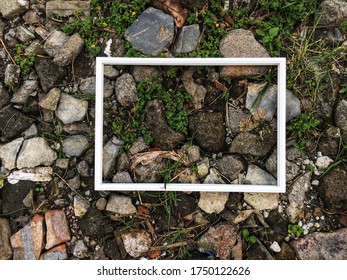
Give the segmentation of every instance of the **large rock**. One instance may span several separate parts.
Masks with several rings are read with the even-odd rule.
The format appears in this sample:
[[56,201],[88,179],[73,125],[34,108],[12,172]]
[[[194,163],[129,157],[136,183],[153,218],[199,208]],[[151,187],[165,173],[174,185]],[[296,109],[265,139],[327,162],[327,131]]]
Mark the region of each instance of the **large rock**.
[[92,237],[102,237],[108,234],[113,231],[114,227],[114,224],[104,215],[100,211],[95,208],[90,208],[87,213],[83,216],[82,220],[80,220],[78,224],[84,235],[86,235]]
[[60,99],[61,94],[61,90],[57,88],[52,88],[47,94],[42,97],[39,103],[40,107],[41,107],[48,110],[55,111],[58,105],[58,103]]
[[223,157],[216,160],[217,166],[218,171],[226,177],[231,181],[238,179],[239,174],[240,174],[245,171],[246,167],[244,163],[240,158],[233,155],[224,155]]
[[63,45],[64,45],[68,38],[64,33],[58,30],[55,30],[46,40],[44,45],[44,49],[47,54],[51,57],[53,58],[58,52]]
[[298,258],[302,260],[347,260],[347,228],[344,228],[337,231],[328,233],[316,232],[299,239],[291,242],[291,245],[294,249]]
[[0,260],[7,260],[11,258],[12,256],[12,249],[10,244],[11,230],[10,225],[8,220],[3,218],[0,218]]
[[195,25],[184,26],[178,36],[174,45],[173,49],[174,53],[183,54],[188,53],[194,50],[197,44],[200,34],[199,25],[197,24],[193,24]]
[[271,209],[269,210],[275,209],[278,207],[279,199],[279,194],[277,193],[245,193],[244,196],[244,201],[251,206],[253,206],[251,207],[256,210],[260,210]]
[[320,179],[320,183],[318,187],[319,196],[321,197],[324,202],[326,208],[339,212],[343,212],[347,211],[347,167],[341,166],[332,170]]
[[124,215],[128,215],[135,214],[137,211],[133,204],[132,205],[131,199],[130,197],[115,195],[117,194],[112,194],[110,197],[106,206],[106,211],[108,211],[117,214]]
[[242,121],[246,120],[249,116],[249,115],[240,108],[235,108],[230,106],[228,110],[229,116],[229,127],[231,131],[231,134],[235,135],[240,132],[240,126]]
[[134,49],[148,55],[156,56],[166,49],[166,47],[170,44],[174,37],[174,21],[173,17],[164,13],[160,10],[150,7],[141,14],[135,21],[127,30],[125,34],[125,38],[131,43]]
[[23,105],[28,101],[30,95],[34,93],[37,89],[39,84],[37,80],[26,80],[20,88],[14,93],[10,102],[18,104]]
[[162,182],[163,178],[161,171],[162,171],[165,166],[165,163],[161,160],[163,159],[157,159],[146,165],[138,164],[134,169],[134,181],[138,183],[155,183]]
[[[220,51],[223,57],[269,57],[269,55],[265,48],[255,39],[253,33],[250,31],[242,29],[236,29],[231,31],[221,40],[220,45]],[[264,75],[268,68],[263,66],[225,66],[227,67],[222,67],[220,72],[221,77],[244,78],[242,77],[259,76]]]
[[65,76],[66,72],[64,68],[60,67],[55,64],[54,63],[52,59],[42,58],[36,58],[35,61],[35,69],[40,81],[41,86],[43,91],[47,92],[52,88],[61,84],[61,82]]
[[82,121],[85,117],[87,113],[88,107],[88,102],[84,100],[81,100],[69,95],[65,94],[63,94],[60,99],[60,101],[57,109],[56,112],[57,117],[65,124],[70,124],[75,122]]
[[242,132],[237,135],[232,142],[228,152],[234,153],[245,154],[262,157],[267,155],[276,143],[276,139],[277,137],[276,133],[272,132],[271,133],[267,133],[261,137],[257,134],[254,134],[246,132]]
[[324,0],[321,4],[318,10],[317,18],[319,19],[319,24],[322,25],[331,26],[331,25],[335,26],[339,26],[342,21],[347,19],[347,4],[346,0]]
[[209,152],[217,153],[223,151],[225,144],[226,132],[224,124],[224,115],[220,112],[216,112],[200,111],[190,116],[189,121],[189,129],[190,135],[194,135],[195,140],[204,151]]
[[152,146],[161,148],[163,150],[170,150],[174,148],[185,141],[185,136],[181,133],[175,131],[168,125],[164,110],[164,106],[162,101],[156,99],[148,102],[146,106],[146,110],[144,124],[147,130],[153,138]]
[[65,242],[70,241],[71,237],[70,231],[67,220],[65,214],[63,210],[50,210],[45,213],[46,233],[46,244],[45,249],[50,249],[55,246]]
[[52,164],[57,158],[56,152],[49,147],[44,138],[40,137],[36,137],[24,141],[20,152],[17,159],[17,168],[20,169],[26,167],[33,167],[41,165],[45,165],[47,166]]
[[226,202],[227,202],[229,197],[229,193],[223,192],[200,192],[200,196],[198,204],[199,208],[209,214],[215,213],[218,214],[224,210]]
[[84,45],[84,41],[78,33],[75,33],[69,38],[59,50],[54,57],[53,62],[59,66],[62,67],[66,66],[72,63],[78,56],[83,49]]
[[29,9],[29,0],[1,0],[0,3],[0,12],[5,19],[9,19],[19,14],[23,14],[25,12]]
[[65,155],[69,157],[76,156],[81,156],[88,148],[90,144],[88,139],[86,136],[82,135],[73,135],[64,139],[62,143],[63,151]]
[[120,148],[123,144],[122,140],[118,140],[114,135],[107,143],[103,148],[103,176],[106,180],[111,174],[114,170],[117,156]]
[[115,89],[117,100],[123,107],[128,108],[133,106],[138,100],[136,85],[134,78],[129,74],[125,73],[116,80]]
[[137,258],[148,251],[150,248],[152,244],[151,235],[144,230],[139,230],[141,231],[133,231],[125,233],[122,234],[121,237],[123,241],[125,251],[132,257]]
[[16,163],[17,155],[22,144],[24,139],[23,138],[19,138],[2,146],[0,146],[0,157],[2,164],[6,169],[11,170],[15,168],[16,167]]
[[275,185],[277,184],[277,180],[271,175],[262,169],[257,166],[253,164],[251,164],[248,166],[247,173],[245,180],[248,183],[246,184],[259,185]]

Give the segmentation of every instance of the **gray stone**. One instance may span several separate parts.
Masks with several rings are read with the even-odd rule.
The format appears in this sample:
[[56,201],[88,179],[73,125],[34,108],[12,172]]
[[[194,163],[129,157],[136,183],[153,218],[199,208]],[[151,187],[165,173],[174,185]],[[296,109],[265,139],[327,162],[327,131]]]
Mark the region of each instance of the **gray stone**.
[[89,77],[81,80],[80,82],[79,89],[81,93],[88,94],[95,94],[96,80],[95,76],[91,77]]
[[74,136],[70,136],[63,140],[62,145],[64,154],[68,157],[77,156],[81,156],[88,148],[90,144],[88,139],[86,136],[82,135],[72,135]]
[[83,49],[84,45],[84,41],[78,33],[75,33],[70,37],[60,49],[54,57],[53,62],[59,66],[62,67],[66,66],[72,63],[78,56]]
[[320,5],[318,11],[317,17],[319,20],[319,24],[322,25],[331,26],[331,25],[335,26],[339,26],[342,21],[347,19],[347,8],[346,1],[344,0],[324,0]]
[[334,116],[335,123],[338,128],[340,128],[343,140],[346,141],[347,141],[347,100],[341,99],[338,103],[335,111]]
[[156,56],[160,54],[170,44],[174,37],[174,19],[170,16],[157,9],[150,7],[141,14],[135,21],[127,30],[125,34],[125,38],[131,43],[134,49],[148,55]]
[[343,228],[334,232],[329,232],[325,233],[319,232],[315,232],[297,240],[291,242],[291,246],[293,247],[297,257],[302,260],[346,260],[347,256],[347,245],[346,241],[347,235],[347,229]]
[[183,54],[188,53],[194,50],[197,44],[200,34],[199,25],[197,24],[193,24],[195,25],[183,26],[183,27],[177,38],[173,48],[173,52],[176,53]]
[[12,256],[12,249],[10,244],[11,230],[10,225],[8,220],[4,218],[0,218],[0,260],[7,260],[11,258]]
[[87,101],[78,99],[72,96],[66,94],[62,94],[60,100],[56,113],[57,117],[65,124],[70,124],[75,122],[82,121],[85,117],[87,113],[88,107],[88,103]]
[[125,73],[116,80],[115,87],[115,91],[117,99],[117,100],[123,107],[128,108],[133,106],[138,100],[136,85],[134,78],[129,74]]
[[[299,174],[300,170],[300,166],[294,162],[293,162],[286,160],[286,178],[287,182],[292,180]],[[273,153],[270,156],[267,160],[266,163],[266,168],[276,179],[277,177],[277,149],[274,149]]]
[[229,115],[229,127],[231,131],[232,134],[236,134],[240,132],[240,125],[242,121],[248,118],[248,114],[245,112],[240,108],[229,107],[229,111],[228,109]]
[[24,139],[28,139],[36,136],[38,132],[37,128],[35,124],[32,124],[29,128],[24,131],[23,134],[22,133]]
[[104,76],[109,79],[114,79],[118,77],[120,73],[117,69],[110,65],[105,65],[104,68]]
[[53,248],[41,255],[40,260],[67,260],[68,258],[68,256],[65,244],[62,244]]
[[109,177],[114,169],[115,167],[116,160],[118,153],[119,149],[123,143],[123,142],[119,140],[115,137],[113,137],[113,138],[109,140],[105,146],[103,148],[103,176],[105,179]]
[[10,86],[11,87],[15,86],[19,83],[20,73],[20,68],[18,65],[12,64],[7,64],[6,66],[5,73],[4,82],[6,86]]
[[119,172],[114,175],[116,176],[113,176],[112,181],[114,183],[133,183],[133,181],[129,173],[124,171],[123,172]]
[[141,231],[133,231],[125,233],[122,234],[121,237],[123,241],[125,251],[133,258],[137,258],[148,251],[150,248],[152,244],[151,235],[144,230],[139,230]]
[[35,39],[35,35],[33,33],[23,26],[19,26],[16,31],[16,33],[15,38],[19,40],[20,42],[24,44],[28,43],[34,39]]
[[19,111],[15,109],[11,106],[8,106],[0,110],[0,134],[3,138],[8,139],[12,138],[16,136],[26,130],[34,121],[33,119],[23,114]]
[[122,153],[122,154],[118,156],[116,166],[116,170],[119,172],[127,170],[129,170],[130,166],[130,160],[127,154],[126,153]]
[[41,86],[44,92],[47,92],[52,88],[61,84],[61,82],[65,76],[65,70],[63,67],[59,67],[55,64],[53,63],[52,59],[42,58],[36,58],[35,61],[35,69],[40,81]]
[[74,256],[81,259],[87,257],[88,248],[86,246],[83,241],[84,240],[77,240],[74,246],[73,253]]
[[111,194],[106,206],[106,211],[108,211],[112,213],[123,215],[131,215],[136,213],[137,211],[135,207],[132,203],[130,197],[115,195],[117,194]]
[[226,202],[227,202],[229,197],[229,193],[225,192],[200,192],[200,196],[198,204],[198,207],[204,211],[209,214],[215,213],[218,214],[224,210]]
[[291,91],[287,89],[286,92],[286,120],[287,122],[291,120],[295,117],[301,115],[301,104],[299,98]]
[[185,141],[185,136],[181,133],[175,131],[169,126],[167,122],[166,117],[164,110],[164,106],[162,101],[155,99],[147,102],[145,115],[144,124],[147,130],[153,138],[152,146],[161,148],[163,150],[171,150],[177,146]]
[[45,52],[43,47],[40,41],[38,40],[33,40],[29,46],[25,49],[25,53],[23,54],[27,55],[31,52],[36,54],[37,55],[45,55]]
[[79,162],[76,167],[78,173],[83,177],[88,177],[90,176],[89,169],[89,165],[87,161],[83,160],[84,161]]
[[98,210],[103,211],[106,209],[107,202],[106,198],[102,197],[100,197],[97,201],[95,205]]
[[200,237],[197,242],[198,250],[204,253],[212,253],[222,260],[230,260],[232,254],[232,250],[235,245],[237,241],[238,225],[230,224],[219,224],[209,228],[209,230]]
[[267,209],[270,210],[275,209],[278,207],[279,199],[279,194],[277,193],[245,193],[244,196],[244,201],[248,204],[254,209],[259,211]]
[[23,16],[24,17],[22,17],[26,24],[33,24],[40,23],[40,18],[38,13],[39,12],[34,10],[30,10],[26,12]]
[[245,179],[245,182],[246,180],[247,184],[260,185],[275,185],[277,184],[277,180],[271,175],[262,169],[255,165],[254,164],[250,164],[248,167],[247,172]]
[[90,207],[90,205],[88,201],[87,201],[79,195],[75,195],[74,198],[73,206],[74,208],[74,212],[75,216],[79,218],[83,217]]
[[251,244],[248,250],[247,251],[245,258],[248,260],[274,260],[273,256],[271,254],[263,244],[257,239],[255,244]]
[[287,160],[292,161],[301,157],[301,153],[299,149],[295,147],[290,147],[286,149],[286,156]]
[[90,135],[92,131],[92,127],[87,124],[89,123],[83,122],[79,122],[75,123],[69,124],[63,126],[63,132],[65,132],[71,135],[75,135],[79,134]]
[[55,30],[46,40],[44,45],[44,49],[47,54],[51,57],[53,58],[58,52],[68,39],[68,36],[67,36],[62,32],[58,30]]
[[9,19],[19,14],[23,14],[25,12],[29,9],[29,1],[27,0],[1,0],[0,3],[0,12],[5,19]]
[[191,164],[196,162],[200,160],[201,158],[200,148],[198,146],[194,145],[191,145],[187,147],[185,152],[187,156],[188,162]]
[[162,182],[162,178],[161,171],[165,166],[165,165],[161,159],[156,159],[156,160],[146,165],[138,164],[135,168],[133,172],[134,177],[134,181],[138,183],[155,183]]
[[[330,84],[328,83],[322,83],[322,88],[318,91],[317,92],[314,105],[315,107],[315,116],[316,118],[325,119],[331,118],[335,108],[335,102],[338,95],[338,93],[337,88],[332,88]],[[337,80],[335,82],[339,83]]]
[[305,195],[311,186],[311,177],[312,173],[311,172],[307,172],[296,180],[294,182],[288,189],[287,192],[289,203],[286,209],[286,213],[288,216],[289,221],[294,224],[298,223],[299,220],[304,217],[304,207]]
[[36,137],[24,141],[24,142],[18,156],[17,161],[17,168],[20,169],[26,167],[33,167],[41,165],[45,165],[47,166],[52,165],[57,158],[56,152],[49,147],[44,138],[40,137]]
[[67,183],[71,186],[72,189],[77,190],[80,188],[81,184],[81,179],[79,174],[76,174],[74,177],[68,180],[67,179]]
[[104,247],[103,246],[104,254],[112,260],[118,260],[122,259],[120,255],[120,253],[117,244],[116,240],[111,238],[106,241]]
[[102,237],[112,232],[114,228],[114,224],[115,223],[110,220],[101,212],[95,208],[90,208],[88,211],[78,223],[79,227],[82,231],[84,235],[92,237]]
[[59,158],[56,160],[56,164],[55,165],[59,168],[63,169],[67,169],[69,167],[69,163],[70,159],[64,158]]
[[[114,92],[114,82],[109,80],[105,78],[104,81],[104,90],[103,94],[105,98],[110,97]],[[95,90],[94,88],[94,92],[95,94]]]
[[136,82],[140,82],[146,79],[149,80],[151,80],[155,75],[159,73],[159,71],[153,66],[142,66],[136,65],[138,66],[134,66],[132,70],[132,75],[134,78]]
[[1,82],[0,83],[0,111],[3,107],[7,106],[10,102],[10,96],[6,90]]
[[343,165],[339,167],[335,168],[328,173],[320,179],[320,183],[318,188],[319,196],[323,201],[326,208],[338,212],[343,212],[347,211],[347,169]]
[[189,131],[191,135],[195,135],[195,139],[198,144],[202,150],[209,152],[217,153],[223,150],[225,145],[226,131],[224,125],[224,115],[220,112],[216,112],[200,111],[190,116],[189,121]]
[[[220,45],[220,51],[223,57],[269,57],[269,55],[265,48],[255,39],[253,33],[250,31],[242,29],[236,29],[231,31],[221,40]],[[263,66],[227,66],[221,68],[221,77],[227,77],[240,78],[254,76],[259,76],[264,75],[268,68]]]
[[29,96],[33,94],[38,88],[38,81],[36,80],[26,80],[22,86],[14,93],[12,98],[11,101],[13,103],[24,105],[28,100]]
[[4,145],[0,145],[0,157],[2,164],[2,166],[9,170],[16,168],[16,163],[17,155],[20,149],[24,139],[22,138],[18,138]]
[[323,170],[327,168],[328,166],[334,162],[334,160],[327,156],[321,156],[316,159],[315,165],[318,169],[319,170]]
[[246,167],[244,163],[240,158],[233,155],[225,155],[221,158],[216,159],[217,167],[217,168],[220,173],[226,177],[231,181],[238,179],[239,174],[243,173],[245,171]]
[[138,153],[143,152],[149,148],[149,146],[147,145],[142,137],[140,137],[134,141],[130,149],[129,148],[129,153],[132,155],[134,155]]
[[254,134],[246,132],[242,132],[237,135],[232,142],[228,152],[234,153],[245,154],[262,157],[267,155],[276,143],[276,133],[272,132],[271,133],[267,133],[261,138],[258,134]]
[[60,89],[56,88],[52,88],[47,94],[42,97],[39,103],[40,107],[41,107],[48,110],[55,111],[58,105],[58,103],[60,99],[61,93]]
[[211,167],[209,175],[207,175],[203,183],[206,184],[225,184],[225,183],[217,170]]
[[46,1],[46,17],[48,18],[56,16],[63,17],[68,17],[73,16],[78,12],[82,12],[81,18],[84,19],[90,17],[90,1]]

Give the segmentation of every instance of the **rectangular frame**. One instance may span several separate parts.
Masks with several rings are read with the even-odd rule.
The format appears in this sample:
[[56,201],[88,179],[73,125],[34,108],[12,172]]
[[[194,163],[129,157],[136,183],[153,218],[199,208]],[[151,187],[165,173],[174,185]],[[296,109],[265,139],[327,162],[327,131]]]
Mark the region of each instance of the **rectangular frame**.
[[[286,113],[286,58],[146,58],[98,57],[96,60],[96,93],[95,130],[95,191],[192,191],[215,192],[262,192],[283,193],[286,189]],[[104,100],[103,96],[104,74],[104,65],[143,66],[277,66],[278,71],[277,78],[278,91],[277,94],[277,185],[256,185],[222,184],[198,184],[176,183],[167,183],[166,186],[162,183],[104,183],[102,178],[103,160],[103,108]]]

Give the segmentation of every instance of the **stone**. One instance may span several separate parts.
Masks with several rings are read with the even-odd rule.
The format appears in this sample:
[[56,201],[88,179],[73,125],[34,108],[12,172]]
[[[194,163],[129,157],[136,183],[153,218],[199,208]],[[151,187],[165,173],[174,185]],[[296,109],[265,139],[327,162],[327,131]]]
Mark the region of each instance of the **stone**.
[[133,183],[133,181],[129,173],[125,171],[122,172],[117,172],[114,177],[113,175],[112,182],[115,183]]
[[235,245],[237,241],[238,225],[230,224],[218,224],[218,225],[210,227],[209,230],[200,237],[197,242],[197,246],[199,251],[205,253],[212,253],[222,260],[229,260],[232,256],[232,250]]
[[84,42],[80,35],[77,32],[70,37],[68,39],[55,55],[53,61],[58,66],[62,67],[66,66],[70,64],[76,59],[83,49],[84,47]]
[[84,235],[92,237],[102,237],[112,232],[114,228],[114,223],[112,222],[98,210],[95,208],[91,207],[88,211],[78,223],[79,227],[82,231]]
[[218,214],[224,210],[226,202],[227,202],[229,197],[229,193],[221,192],[200,192],[200,196],[198,204],[198,207],[204,211],[209,214],[215,213]]
[[117,194],[111,194],[106,207],[106,211],[108,211],[117,214],[124,215],[128,215],[135,214],[137,211],[135,207],[132,203],[130,197],[115,195]]
[[68,256],[66,246],[67,245],[63,244],[53,248],[41,255],[40,260],[67,260],[68,258]]
[[161,148],[163,150],[171,150],[186,140],[184,134],[175,131],[168,125],[164,109],[164,106],[162,101],[155,99],[154,100],[148,101],[146,106],[145,111],[144,125],[147,131],[151,135],[153,139],[152,146]]
[[34,188],[35,183],[28,181],[21,181],[13,185],[7,184],[1,189],[2,195],[2,214],[7,216],[14,217],[21,216],[26,208],[23,201],[30,191],[30,190]]
[[88,249],[84,243],[83,240],[77,240],[74,246],[73,253],[74,256],[81,259],[86,257],[87,255]]
[[189,163],[191,164],[196,162],[200,160],[201,159],[200,148],[198,146],[194,145],[191,145],[187,147],[185,153],[186,151],[187,158]]
[[117,69],[110,65],[105,65],[104,68],[104,76],[107,78],[113,80],[111,79],[115,79],[119,76],[120,72]]
[[5,19],[10,19],[17,15],[22,14],[29,10],[29,1],[27,0],[2,0],[0,3],[0,12]]
[[22,144],[24,139],[22,138],[18,138],[4,145],[0,145],[0,157],[3,168],[4,167],[9,170],[16,168],[16,161],[17,155]]
[[86,117],[88,109],[88,103],[87,101],[78,99],[72,96],[66,94],[62,94],[60,100],[56,113],[57,117],[65,124],[70,124],[72,123],[81,121]]
[[79,189],[81,185],[81,181],[80,174],[76,174],[74,177],[66,181],[70,185],[72,189],[77,190]]
[[202,85],[195,83],[193,76],[195,71],[196,71],[196,68],[191,67],[184,71],[184,72],[181,78],[184,87],[187,92],[192,95],[193,101],[193,105],[196,110],[201,109],[203,105],[205,97],[207,92],[206,88]]
[[290,223],[294,224],[298,223],[300,219],[304,218],[304,206],[305,196],[306,192],[310,189],[311,185],[311,178],[312,174],[311,172],[307,172],[294,181],[294,182],[287,190],[288,199],[289,203],[286,209],[286,213],[290,222]]
[[241,132],[233,140],[229,149],[229,152],[233,153],[237,153],[245,155],[250,155],[262,157],[266,156],[271,150],[276,143],[277,139],[277,136],[275,132],[267,133],[261,137],[257,134],[253,134],[248,132]]
[[103,211],[106,209],[107,202],[106,198],[102,197],[100,197],[97,201],[95,205],[98,210]]
[[244,163],[239,157],[232,155],[223,155],[223,157],[216,159],[217,168],[220,173],[226,177],[231,181],[238,179],[239,175],[243,173],[246,169],[246,167]]
[[164,13],[160,10],[150,7],[143,12],[134,22],[127,30],[125,34],[125,39],[129,41],[134,49],[148,55],[156,56],[163,52],[166,48],[172,41],[174,37],[174,21],[173,17]]
[[61,90],[57,88],[53,88],[46,94],[42,97],[39,103],[40,107],[41,107],[48,110],[54,111],[57,109],[58,103],[60,99],[61,94]]
[[11,239],[11,245],[13,249],[13,260],[35,260],[39,259],[42,250],[44,246],[44,232],[43,221],[44,221],[43,217],[39,215],[35,215],[29,224],[24,227],[19,231],[12,235]]
[[55,151],[49,147],[44,138],[40,137],[36,137],[34,138],[28,139],[24,141],[18,156],[17,161],[17,168],[20,169],[26,167],[35,167],[40,165],[44,165],[48,166],[53,164],[53,162],[57,159],[57,155]]
[[134,79],[130,74],[126,73],[125,73],[116,80],[115,89],[117,100],[120,104],[122,106],[126,108],[129,108],[133,106],[139,100],[137,94],[136,84]]
[[119,250],[117,246],[117,244],[115,240],[114,239],[110,239],[106,241],[104,247],[104,254],[108,257],[113,260],[120,260],[121,258]]
[[26,12],[23,16],[24,17],[22,17],[26,24],[33,24],[40,23],[40,18],[37,11],[33,10],[30,10]]
[[204,159],[196,164],[197,170],[197,172],[200,178],[202,178],[206,176],[209,172],[210,165],[209,160],[208,158],[204,158]]
[[338,103],[335,110],[334,117],[335,123],[338,128],[340,128],[343,140],[346,141],[347,141],[347,100],[343,100],[343,99],[338,102]]
[[67,17],[74,16],[77,12],[82,19],[86,19],[91,16],[90,15],[90,1],[48,1],[46,4],[46,17],[49,18],[53,18],[56,16],[63,17]]
[[13,87],[17,85],[18,85],[20,76],[20,68],[18,65],[14,64],[7,64],[5,69],[5,73],[4,82],[6,86]]
[[89,124],[85,122],[79,123],[81,122],[76,122],[78,123],[74,123],[66,125],[63,126],[63,131],[71,135],[76,135],[80,134],[89,135],[92,131],[91,125],[90,127]]
[[299,98],[291,91],[287,89],[286,90],[286,122],[287,122],[291,120],[297,116],[301,115],[301,103]]
[[90,94],[95,95],[96,79],[96,77],[94,76],[92,77],[88,77],[84,79],[81,80],[79,84],[79,88],[80,92],[86,94]]
[[157,159],[146,165],[138,164],[135,168],[133,172],[134,181],[138,183],[157,183],[162,182],[163,178],[162,179],[161,171],[165,166],[164,162],[160,159]]
[[5,24],[0,18],[0,38],[2,39],[4,35],[5,28]]
[[124,246],[125,251],[132,257],[134,258],[138,258],[149,250],[152,244],[151,235],[144,230],[139,230],[141,231],[133,231],[125,233],[124,232],[121,236]]
[[173,50],[174,53],[183,54],[188,53],[194,51],[200,36],[200,31],[198,23],[193,25],[183,26],[183,27],[176,40],[174,45]]
[[28,101],[29,96],[33,94],[38,88],[38,81],[36,80],[26,80],[22,86],[14,93],[10,102],[18,104],[23,105]]
[[194,172],[193,172],[189,169],[185,169],[183,173],[181,172],[178,177],[178,181],[179,183],[196,184],[200,184],[201,182],[199,180],[198,175]]
[[240,126],[241,122],[249,117],[249,115],[240,108],[235,108],[230,106],[228,111],[229,115],[228,120],[229,118],[229,127],[231,131],[232,134],[236,134],[240,132]]
[[319,23],[320,25],[329,26],[339,26],[341,22],[347,18],[347,12],[346,1],[344,0],[323,0],[319,7],[317,15],[319,19]]
[[224,149],[225,143],[226,133],[224,125],[224,117],[223,113],[219,112],[200,111],[190,116],[188,130],[189,128],[190,135],[195,135],[195,139],[201,149],[207,152],[211,152],[216,153],[220,152]]
[[316,232],[305,236],[297,240],[291,242],[291,246],[292,246],[295,252],[297,257],[302,260],[346,260],[347,256],[347,245],[346,241],[347,229],[343,228],[334,232],[329,232],[325,233],[321,232]]
[[33,33],[23,26],[19,26],[16,31],[16,33],[15,38],[19,40],[21,43],[26,44],[30,42],[34,39],[35,39],[35,35]]
[[22,135],[25,140],[31,138],[35,137],[38,133],[37,126],[34,124],[32,124],[29,128],[24,131]]
[[74,205],[73,203],[74,209],[74,213],[76,217],[83,217],[90,207],[90,205],[88,201],[79,195],[75,195],[74,198]]
[[88,177],[90,176],[89,169],[90,169],[89,165],[87,161],[84,160],[78,163],[76,168],[78,173],[83,177]]
[[43,182],[48,182],[52,180],[53,171],[52,167],[48,166],[50,167],[43,167],[27,168],[23,168],[19,170],[15,170],[11,172],[7,179],[9,183],[14,184],[18,183],[18,181],[22,181]]
[[113,136],[107,143],[103,148],[103,176],[104,178],[108,178],[111,174],[115,167],[116,160],[118,153],[119,150],[123,142],[119,140],[114,136]]
[[282,242],[281,245],[281,250],[280,252],[275,254],[276,258],[276,260],[295,260],[295,253],[291,246],[287,243],[286,242]]
[[277,184],[277,180],[271,175],[262,169],[257,166],[253,164],[251,164],[248,166],[247,173],[245,179],[245,180],[247,184],[258,185],[275,185]]
[[[234,29],[227,34],[220,42],[219,48],[221,53],[223,57],[269,57],[269,55],[265,48],[255,39],[253,33],[250,31],[242,29]],[[268,68],[264,66],[225,66],[221,68],[220,73],[221,77],[241,78],[259,76],[264,75]]]
[[250,245],[249,248],[246,253],[245,259],[248,260],[274,260],[273,256],[271,254],[261,242],[257,239],[256,238],[256,243]]
[[0,110],[9,104],[10,104],[10,96],[6,90],[1,82],[0,83]]
[[66,138],[62,141],[62,150],[64,154],[68,157],[76,156],[80,156],[87,150],[90,145],[89,141],[87,137],[83,135],[73,135]]
[[258,210],[263,210],[267,209],[270,210],[275,209],[278,207],[279,199],[279,194],[277,193],[245,193],[244,196],[244,201],[252,207],[253,209]]
[[320,197],[323,201],[326,208],[338,212],[343,212],[347,211],[347,170],[345,166],[340,166],[333,169],[320,179],[319,185],[317,189]]
[[52,248],[55,246],[60,244],[71,240],[71,236],[70,231],[67,220],[65,214],[63,210],[48,210],[45,214],[45,220],[47,232],[46,233],[46,244],[45,249],[47,250]]
[[0,218],[0,260],[6,260],[11,259],[12,255],[12,250],[10,242],[11,232],[11,230],[10,225],[8,220],[4,218]]
[[271,244],[270,249],[271,250],[276,253],[279,253],[281,250],[281,248],[279,244],[277,244],[279,243],[275,241]]
[[150,80],[156,75],[159,73],[158,69],[153,66],[141,66],[137,65],[132,68],[132,75],[136,82],[140,82],[146,79],[149,80]]
[[40,84],[44,92],[48,92],[51,89],[57,86],[61,85],[61,83],[64,77],[65,77],[66,71],[63,67],[60,67],[53,63],[53,60],[51,59],[37,57],[35,60],[35,69],[40,81]]
[[212,168],[209,170],[210,172],[206,177],[203,183],[204,184],[225,184],[225,183],[217,170],[213,168]]
[[323,170],[327,168],[330,164],[334,162],[334,160],[327,156],[321,156],[316,159],[315,165],[319,170]]
[[149,147],[145,142],[143,138],[144,137],[140,137],[134,141],[130,149],[129,148],[129,153],[132,155],[134,155],[138,153],[143,152],[149,148]]
[[104,54],[105,54],[110,57],[123,57],[126,51],[125,50],[124,42],[120,36],[116,33],[112,33],[114,34],[109,34],[107,42],[105,39],[105,44]]
[[129,170],[130,166],[130,160],[127,154],[125,153],[123,153],[118,156],[116,165],[116,169],[118,172],[125,171]]

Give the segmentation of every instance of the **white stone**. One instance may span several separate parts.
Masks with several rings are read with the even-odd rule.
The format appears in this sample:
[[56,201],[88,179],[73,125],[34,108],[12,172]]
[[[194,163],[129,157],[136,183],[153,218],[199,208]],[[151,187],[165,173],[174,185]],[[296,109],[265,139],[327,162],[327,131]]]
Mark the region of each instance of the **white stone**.
[[319,180],[312,180],[311,185],[314,186],[318,186],[319,184]]
[[204,211],[209,214],[215,213],[218,214],[223,211],[225,207],[225,203],[228,201],[229,197],[229,193],[221,192],[200,192],[200,196],[198,204],[198,207]]
[[279,244],[277,244],[279,243],[275,241],[271,244],[270,248],[272,251],[277,253],[281,251],[281,248]]
[[332,163],[334,162],[330,157],[326,156],[320,156],[322,157],[318,157],[315,163],[315,164],[319,170],[322,170],[326,168]]
[[152,242],[151,238],[149,233],[148,233],[144,230],[139,230],[141,231],[132,232],[128,232],[121,235],[126,252],[131,256],[135,258],[139,257],[150,249]]
[[111,195],[106,206],[106,211],[108,211],[116,214],[127,215],[135,214],[137,211],[134,205],[133,205],[130,197],[122,196],[114,194],[111,194]]
[[88,210],[90,206],[88,202],[79,195],[75,195],[74,198],[74,213],[76,217],[83,217],[84,215]]
[[20,149],[24,139],[22,138],[18,138],[4,145],[0,146],[0,157],[2,164],[6,169],[11,170],[15,168],[16,167],[16,163],[17,155]]
[[70,124],[75,122],[82,121],[85,117],[87,113],[88,107],[88,103],[87,101],[78,99],[72,96],[66,94],[62,94],[60,100],[56,113],[57,117],[65,124]]
[[262,169],[255,165],[251,164],[248,167],[247,174],[245,180],[246,181],[250,184],[257,185],[275,185],[277,184],[277,180],[271,175]]
[[244,196],[244,201],[251,206],[252,206],[253,209],[258,210],[263,210],[267,209],[270,210],[275,209],[278,207],[279,199],[279,194],[277,193],[245,193]]
[[15,170],[11,172],[11,173],[7,178],[8,182],[12,184],[15,184],[22,180],[24,181],[43,182],[48,182],[52,180],[53,169],[50,167],[36,167],[34,168],[24,168],[20,170]]

